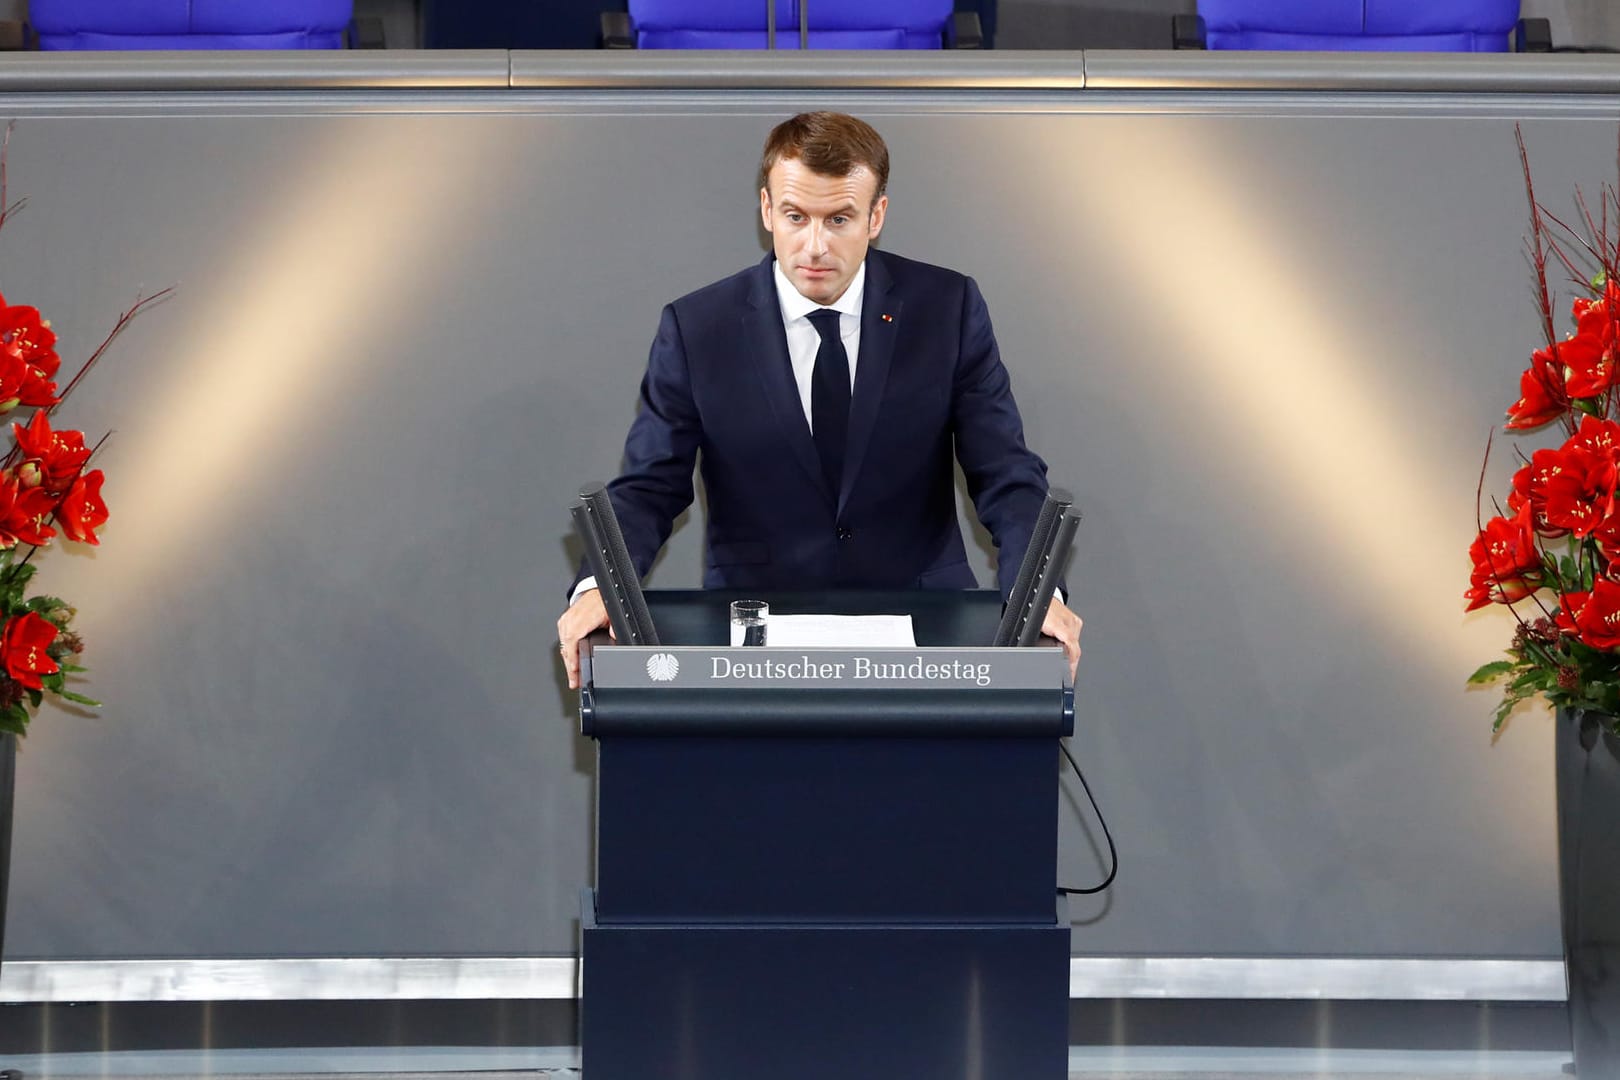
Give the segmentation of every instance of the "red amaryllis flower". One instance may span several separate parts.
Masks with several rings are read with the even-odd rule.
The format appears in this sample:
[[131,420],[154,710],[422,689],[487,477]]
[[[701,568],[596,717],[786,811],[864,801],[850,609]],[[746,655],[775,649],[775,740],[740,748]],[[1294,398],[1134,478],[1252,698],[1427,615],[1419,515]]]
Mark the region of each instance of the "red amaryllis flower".
[[1620,584],[1599,577],[1590,593],[1566,593],[1563,605],[1555,618],[1559,629],[1595,649],[1614,649],[1620,646]]
[[1543,583],[1543,564],[1532,524],[1530,506],[1524,505],[1512,519],[1497,516],[1487,523],[1469,549],[1474,565],[1470,588],[1465,594],[1469,612],[1493,602],[1511,604],[1534,592]]
[[31,612],[9,619],[0,638],[0,660],[9,676],[22,686],[36,690],[43,689],[41,676],[56,674],[60,670],[57,662],[49,656],[47,651],[57,635],[57,628],[50,622]]
[[1596,320],[1620,311],[1620,281],[1606,279],[1602,294],[1596,297],[1575,298],[1572,303],[1572,315],[1577,321],[1578,326],[1585,323],[1589,329],[1597,327]]
[[1554,615],[1554,622],[1559,631],[1570,637],[1579,638],[1580,633],[1576,620],[1576,614],[1586,605],[1590,596],[1590,592],[1569,592],[1562,595],[1561,605]]
[[1620,463],[1620,422],[1584,415],[1577,431],[1564,443],[1565,447],[1579,447],[1607,457]]
[[1620,470],[1611,456],[1574,445],[1574,438],[1544,460],[1542,450],[1533,455],[1530,485],[1532,507],[1539,501],[1549,525],[1585,538],[1614,512],[1616,484],[1620,481]]
[[20,404],[24,391],[25,382],[29,382],[33,379],[32,370],[25,362],[10,354],[0,350],[0,412],[8,411]]
[[40,409],[26,428],[16,422],[12,424],[15,439],[24,459],[24,464],[34,463],[41,474],[41,483],[46,490],[59,494],[66,490],[89,459],[92,451],[85,446],[83,433],[73,430],[55,431],[51,429],[46,411]]
[[8,411],[20,404],[43,408],[55,405],[58,401],[55,383],[40,374],[39,370],[0,348],[0,412]]
[[1509,511],[1515,514],[1524,506],[1530,507],[1533,526],[1543,537],[1556,538],[1568,535],[1570,527],[1551,523],[1547,516],[1546,500],[1548,485],[1564,471],[1564,449],[1548,449],[1537,450],[1528,462],[1514,474],[1507,504]]
[[1620,513],[1617,513],[1593,530],[1590,537],[1596,544],[1603,558],[1599,566],[1599,571],[1612,580],[1620,581]]
[[1565,385],[1564,364],[1557,358],[1557,346],[1535,351],[1532,355],[1530,367],[1521,375],[1521,398],[1506,411],[1509,420],[1505,427],[1512,430],[1526,430],[1539,427],[1567,413],[1570,407],[1570,398]]
[[1572,307],[1578,326],[1575,335],[1558,346],[1557,355],[1567,369],[1566,388],[1571,398],[1586,398],[1599,396],[1615,386],[1620,379],[1620,330],[1616,323],[1616,315],[1620,310],[1620,290],[1610,281],[1601,298],[1576,300]]
[[47,543],[56,533],[47,521],[56,508],[57,498],[41,488],[23,489],[13,475],[0,482],[0,548],[12,548],[19,542],[37,545]]
[[1540,535],[1552,539],[1568,535],[1570,529],[1553,525],[1546,519],[1545,491],[1547,480],[1558,472],[1560,459],[1558,450],[1544,449],[1535,452],[1530,462],[1521,467],[1513,476],[1507,502],[1508,512],[1516,515],[1521,508],[1530,507],[1533,527]]
[[1566,389],[1571,398],[1591,398],[1600,396],[1614,386],[1620,369],[1617,365],[1612,334],[1607,341],[1596,334],[1578,334],[1560,344],[1559,354],[1567,366]]
[[28,306],[0,306],[0,350],[17,357],[36,369],[43,378],[54,377],[60,365],[60,358],[55,349],[57,337],[35,308]]
[[1567,535],[1567,530],[1554,530],[1545,522],[1544,507],[1540,500],[1540,486],[1536,484],[1536,496],[1532,496],[1532,480],[1537,474],[1533,457],[1531,462],[1524,465],[1516,471],[1511,480],[1511,487],[1506,501],[1509,512],[1515,514],[1524,507],[1532,508],[1532,522],[1537,531],[1552,538]]
[[94,531],[105,524],[109,517],[109,512],[100,494],[104,476],[100,468],[84,474],[75,481],[57,508],[57,519],[65,536],[74,541],[94,545],[100,543]]
[[55,382],[40,375],[38,369],[25,365],[16,401],[21,405],[38,408],[48,408],[60,402]]

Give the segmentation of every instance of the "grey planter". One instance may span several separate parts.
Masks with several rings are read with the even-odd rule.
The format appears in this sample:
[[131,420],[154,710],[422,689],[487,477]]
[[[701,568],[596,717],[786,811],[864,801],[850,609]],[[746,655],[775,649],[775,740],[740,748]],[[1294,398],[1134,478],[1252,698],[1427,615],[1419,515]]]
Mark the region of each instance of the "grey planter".
[[1620,740],[1610,731],[1610,717],[1561,710],[1557,718],[1556,773],[1561,911],[1569,994],[1569,1011],[1576,1075],[1592,1079],[1620,1077]]
[[6,901],[8,889],[15,782],[15,761],[17,740],[16,736],[8,733],[0,736],[0,962],[3,962],[6,918]]

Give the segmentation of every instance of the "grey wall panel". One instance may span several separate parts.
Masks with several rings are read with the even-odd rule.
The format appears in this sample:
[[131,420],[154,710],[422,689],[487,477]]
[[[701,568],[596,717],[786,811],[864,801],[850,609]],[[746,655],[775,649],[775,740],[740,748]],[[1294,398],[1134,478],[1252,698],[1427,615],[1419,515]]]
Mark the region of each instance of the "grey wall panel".
[[[1507,640],[1504,618],[1461,615],[1479,453],[1536,336],[1518,252],[1522,215],[1512,120],[1523,113],[1546,199],[1610,176],[1613,114],[1524,97],[1465,108],[1208,96],[1158,109],[1125,97],[837,94],[508,96],[426,114],[339,104],[148,101],[112,117],[72,100],[0,102],[24,118],[13,141],[12,188],[32,203],[0,238],[0,290],[46,309],[79,355],[138,288],[182,290],[138,325],[66,414],[92,429],[118,429],[106,459],[114,521],[94,556],[51,554],[42,581],[78,602],[102,717],[43,716],[21,759],[8,956],[42,958],[552,954],[573,950],[575,891],[590,873],[591,752],[577,737],[551,642],[572,552],[564,506],[576,482],[612,474],[660,304],[761,256],[752,169],[768,124],[799,105],[854,104],[887,134],[896,160],[886,247],[974,273],[987,295],[1032,440],[1087,512],[1071,582],[1087,624],[1078,747],[1126,860],[1111,896],[1081,905],[1076,951],[1106,955],[1553,956],[1557,951],[1549,727],[1528,713],[1493,747],[1487,695],[1462,691],[1463,676]],[[694,511],[651,576],[658,587],[698,583],[700,522]],[[1076,882],[1098,875],[1094,832],[1067,819],[1063,860]]]

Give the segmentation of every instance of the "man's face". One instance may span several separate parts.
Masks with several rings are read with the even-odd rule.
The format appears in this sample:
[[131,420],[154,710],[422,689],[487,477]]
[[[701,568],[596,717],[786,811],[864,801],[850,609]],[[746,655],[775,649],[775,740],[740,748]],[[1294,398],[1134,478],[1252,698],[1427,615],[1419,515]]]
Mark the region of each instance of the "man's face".
[[761,213],[765,229],[771,233],[776,258],[786,276],[802,296],[825,306],[833,303],[843,295],[865,258],[871,241],[879,236],[884,220],[888,196],[873,201],[877,183],[875,175],[862,164],[843,177],[828,177],[812,171],[795,158],[778,161],[767,175],[767,186],[761,190]]

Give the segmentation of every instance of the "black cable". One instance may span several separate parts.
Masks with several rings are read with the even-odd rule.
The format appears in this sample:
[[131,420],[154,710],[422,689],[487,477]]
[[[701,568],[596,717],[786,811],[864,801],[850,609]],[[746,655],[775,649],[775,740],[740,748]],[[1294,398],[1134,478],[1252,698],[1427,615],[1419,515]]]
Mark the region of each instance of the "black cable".
[[1076,761],[1063,741],[1059,740],[1058,745],[1082,785],[1106,839],[1112,864],[1107,876],[1098,886],[1086,888],[1078,888],[1059,886],[1057,892],[1062,895],[1088,895],[1098,893],[1109,887],[1116,877],[1119,865],[1117,850],[1110,831],[1085,778]]

